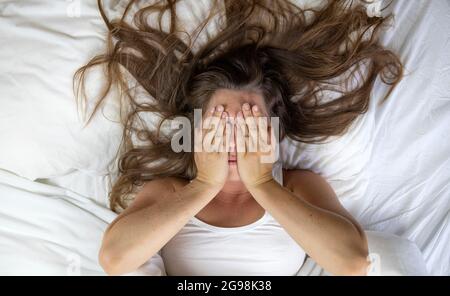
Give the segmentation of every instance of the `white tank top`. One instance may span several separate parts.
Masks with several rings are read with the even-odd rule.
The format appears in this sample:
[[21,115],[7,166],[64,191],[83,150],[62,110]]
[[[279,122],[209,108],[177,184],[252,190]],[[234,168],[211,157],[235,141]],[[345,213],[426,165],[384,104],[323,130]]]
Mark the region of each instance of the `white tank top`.
[[[278,222],[266,211],[263,217],[253,223],[239,227],[219,227],[208,224],[194,217],[161,249],[160,253],[164,262],[166,273],[170,275],[178,275],[182,276],[189,275],[208,275],[212,276],[219,275],[245,275],[249,276],[256,275],[295,275],[302,266],[306,256],[302,248],[292,239]],[[274,179],[282,185],[282,168],[280,164],[276,163],[273,171]]]

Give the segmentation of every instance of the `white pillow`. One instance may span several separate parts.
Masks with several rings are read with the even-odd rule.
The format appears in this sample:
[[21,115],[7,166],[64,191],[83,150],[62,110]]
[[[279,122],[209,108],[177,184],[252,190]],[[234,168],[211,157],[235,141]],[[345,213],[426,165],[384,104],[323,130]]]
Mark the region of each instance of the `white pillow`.
[[323,176],[330,184],[336,192],[339,198],[347,200],[355,200],[361,198],[367,187],[368,181],[366,166],[370,159],[370,150],[372,142],[372,135],[371,130],[374,126],[374,121],[373,112],[370,111],[366,114],[358,118],[347,133],[341,137],[330,138],[325,144],[305,144],[286,139],[280,144],[280,157],[283,163],[283,168],[294,169],[308,169]]
[[[82,129],[83,124],[78,118],[72,86],[72,77],[76,69],[104,48],[105,26],[99,16],[96,1],[9,1],[0,3],[0,30],[3,45],[0,49],[0,167],[32,180],[66,174],[79,168],[97,175],[107,174],[117,151],[121,135],[121,125],[105,118],[99,113],[88,128]],[[111,99],[105,107],[105,113],[111,120],[116,120],[113,115],[117,113],[117,104]]]

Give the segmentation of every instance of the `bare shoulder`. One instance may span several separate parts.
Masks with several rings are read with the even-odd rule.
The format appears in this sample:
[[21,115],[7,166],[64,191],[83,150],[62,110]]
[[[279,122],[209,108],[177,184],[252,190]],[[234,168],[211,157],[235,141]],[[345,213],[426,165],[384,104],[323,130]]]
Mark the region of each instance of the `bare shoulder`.
[[303,199],[314,204],[319,205],[329,204],[330,202],[334,203],[338,202],[337,197],[334,191],[327,181],[321,176],[309,170],[297,169],[295,170],[283,170],[283,176],[284,182],[283,186]]
[[303,185],[308,185],[308,187],[312,185],[328,185],[327,181],[321,176],[309,170],[302,169],[298,169],[290,170],[283,169],[283,178],[284,186],[289,189],[294,189],[300,185],[305,186]]
[[283,170],[284,183],[284,187],[288,189],[300,198],[315,206],[341,215],[349,219],[359,230],[363,229],[347,210],[343,207],[331,185],[327,182],[325,178],[309,170]]
[[183,187],[189,183],[188,180],[176,177],[166,177],[145,182],[138,194],[139,195],[151,196],[156,197],[160,197],[166,194],[166,193],[175,191]]
[[166,197],[170,193],[176,191],[188,184],[190,182],[187,180],[182,178],[172,177],[166,177],[145,182],[142,186],[140,186],[131,199],[129,205],[125,211],[128,212],[134,211],[150,205],[155,202],[161,199]]

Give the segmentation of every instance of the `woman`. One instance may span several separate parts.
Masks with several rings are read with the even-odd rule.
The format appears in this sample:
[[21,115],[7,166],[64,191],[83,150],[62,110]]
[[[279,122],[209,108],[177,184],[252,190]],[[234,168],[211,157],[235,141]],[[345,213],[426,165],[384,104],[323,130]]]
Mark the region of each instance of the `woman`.
[[[162,255],[168,275],[293,275],[300,269],[307,254],[331,274],[362,275],[366,273],[368,249],[365,235],[359,224],[341,205],[332,189],[322,177],[307,170],[277,170],[273,164],[261,162],[262,152],[249,151],[248,143],[258,134],[267,134],[269,129],[249,124],[260,117],[278,117],[280,138],[289,137],[302,142],[319,143],[333,136],[342,135],[356,118],[367,110],[373,84],[378,77],[393,88],[401,78],[402,68],[398,57],[378,44],[376,36],[386,19],[378,17],[368,17],[363,6],[347,1],[330,1],[316,10],[303,9],[288,1],[249,0],[245,1],[212,1],[210,13],[193,32],[182,32],[176,12],[180,1],[170,0],[141,6],[134,16],[134,24],[130,25],[126,20],[136,1],[130,1],[121,20],[110,22],[98,3],[110,33],[108,53],[95,58],[77,72],[77,78],[82,82],[87,69],[100,64],[106,65],[108,84],[93,113],[114,86],[118,86],[127,104],[122,155],[120,161],[120,175],[111,192],[111,208],[121,213],[106,230],[99,256],[100,263],[108,274],[121,274],[133,271],[157,253]],[[204,147],[213,145],[228,149],[211,152],[175,152],[171,146],[171,134],[161,133],[163,123],[182,115],[193,121],[194,109],[202,109],[206,118],[202,128],[214,136],[200,138]],[[163,117],[155,131],[143,125],[139,130],[140,113],[156,112]],[[213,20],[217,20],[218,33],[199,45],[197,37]],[[128,73],[152,98],[138,101],[131,85]],[[238,119],[228,148],[224,140],[227,118]],[[168,9],[170,21],[165,31],[161,22]],[[155,11],[158,15],[159,26],[152,26],[148,20],[156,20]],[[132,140],[135,134],[145,144],[136,145]]]

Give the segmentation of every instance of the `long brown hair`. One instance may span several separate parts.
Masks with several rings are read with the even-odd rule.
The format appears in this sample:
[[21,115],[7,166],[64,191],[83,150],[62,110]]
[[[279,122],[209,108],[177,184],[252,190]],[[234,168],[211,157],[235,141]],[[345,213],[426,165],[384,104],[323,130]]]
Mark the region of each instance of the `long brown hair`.
[[[177,12],[178,0],[161,0],[142,6],[138,0],[128,1],[122,18],[110,21],[98,0],[99,9],[108,29],[107,52],[95,57],[75,74],[74,85],[78,98],[85,100],[84,83],[88,69],[99,65],[105,67],[107,82],[87,123],[114,87],[120,90],[122,104],[127,105],[119,166],[119,176],[110,193],[110,207],[118,212],[127,206],[127,198],[135,186],[141,186],[145,181],[170,176],[192,179],[197,173],[192,153],[172,151],[170,144],[170,135],[162,132],[163,123],[178,116],[185,116],[192,120],[194,109],[203,107],[218,88],[261,90],[271,116],[280,117],[280,134],[305,143],[319,143],[333,136],[343,135],[357,117],[367,111],[372,88],[378,76],[392,90],[402,77],[402,66],[397,55],[379,44],[378,35],[388,18],[368,16],[362,3],[345,0],[330,1],[315,9],[302,8],[287,0],[211,0],[212,9],[191,33],[182,30]],[[142,112],[159,115],[161,119],[157,128],[137,127]],[[135,82],[146,91],[147,99],[137,100],[133,92]],[[218,32],[211,36],[205,28],[214,20]],[[127,20],[133,7],[138,9],[131,21]],[[168,12],[170,22],[164,27],[162,20]],[[139,147],[132,142],[133,133],[140,141]],[[149,19],[159,21],[156,26],[150,24]],[[207,35],[207,41],[201,40],[201,34]]]

